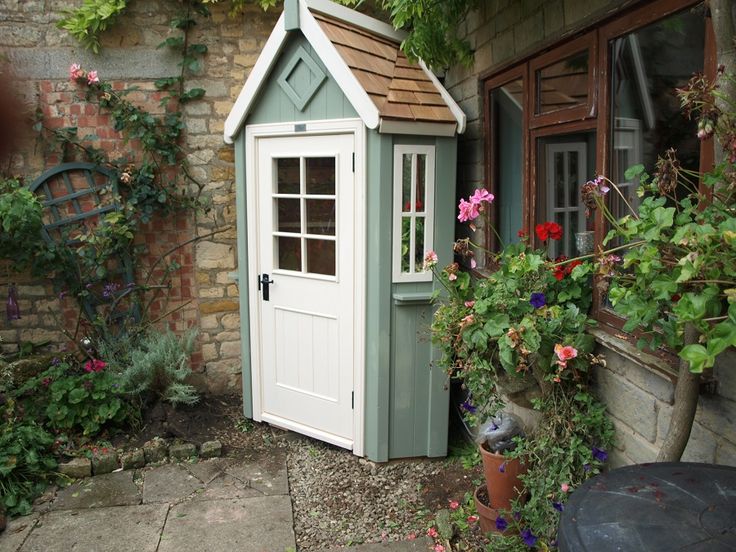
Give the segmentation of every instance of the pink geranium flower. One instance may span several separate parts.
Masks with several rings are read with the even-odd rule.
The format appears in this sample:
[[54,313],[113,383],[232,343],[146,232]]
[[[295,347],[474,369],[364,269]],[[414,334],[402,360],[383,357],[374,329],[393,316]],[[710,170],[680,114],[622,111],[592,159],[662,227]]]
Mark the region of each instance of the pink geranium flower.
[[70,80],[75,81],[80,78],[84,78],[85,74],[81,67],[79,63],[75,63],[70,66],[69,75],[70,73]]
[[471,221],[477,218],[480,213],[478,204],[473,203],[469,202],[464,199],[461,199],[458,205],[459,214],[457,218],[460,222],[464,222]]
[[555,344],[554,351],[560,361],[565,362],[572,359],[577,357],[578,351],[574,347],[570,346],[564,346],[560,344]]
[[445,547],[441,544],[436,544],[433,549],[434,551],[435,552],[445,552]]
[[90,71],[87,75],[87,81],[88,85],[99,83],[99,79],[97,71],[93,70],[94,71]]
[[473,195],[469,197],[471,204],[479,205],[484,202],[490,203],[494,201],[495,196],[489,192],[484,188],[476,189]]
[[467,517],[467,522],[470,523],[475,523],[479,520],[479,516],[474,514]]
[[458,509],[460,505],[458,501],[453,500],[449,500],[449,506],[450,510],[454,510]]
[[425,254],[423,267],[425,271],[430,269],[437,264],[438,260],[437,254],[432,249]]
[[430,527],[427,532],[427,534],[430,538],[434,538],[433,539],[438,537],[438,533],[434,527]]
[[84,366],[84,371],[88,373],[97,372],[101,372],[106,366],[106,364],[103,360],[93,359],[86,362]]
[[565,483],[562,483],[561,486],[561,490],[562,492],[567,493],[570,489],[570,488],[569,484]]

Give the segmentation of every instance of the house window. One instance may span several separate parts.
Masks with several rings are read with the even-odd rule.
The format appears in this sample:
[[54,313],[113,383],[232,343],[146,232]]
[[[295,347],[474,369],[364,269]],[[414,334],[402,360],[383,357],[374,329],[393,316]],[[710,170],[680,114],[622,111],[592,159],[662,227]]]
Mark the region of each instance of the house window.
[[433,195],[434,189],[435,151],[433,146],[396,145],[394,149],[393,254],[393,282],[416,282],[432,280],[432,273],[423,269],[423,261],[426,251],[433,249]]
[[[650,173],[654,172],[657,159],[668,147],[675,147],[685,169],[704,170],[710,155],[697,139],[694,123],[682,116],[675,88],[684,86],[694,73],[715,71],[705,62],[712,59],[713,40],[703,3],[690,0],[655,0],[642,7],[629,9],[587,33],[489,78],[485,83],[486,140],[489,184],[497,199],[490,217],[504,244],[515,240],[517,229],[523,229],[533,240],[535,224],[549,220],[563,225],[564,235],[561,241],[548,245],[550,257],[579,255],[575,234],[593,231],[598,246],[608,231],[601,214],[587,218],[580,197],[580,186],[597,174],[605,174],[619,185],[627,201],[614,194],[608,194],[609,208],[620,217],[628,211],[626,203],[638,207],[637,182],[625,179],[626,168],[642,163]],[[608,308],[605,296],[594,298],[594,315],[614,329],[623,325]],[[489,233],[487,243],[492,247],[498,247]]]

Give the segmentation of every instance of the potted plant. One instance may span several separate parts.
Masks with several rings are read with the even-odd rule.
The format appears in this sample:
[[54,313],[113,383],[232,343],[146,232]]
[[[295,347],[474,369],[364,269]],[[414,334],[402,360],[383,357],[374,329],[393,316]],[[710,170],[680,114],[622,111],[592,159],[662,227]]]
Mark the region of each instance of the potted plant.
[[[528,407],[547,396],[557,387],[586,382],[589,366],[601,361],[593,354],[594,338],[585,331],[591,323],[586,315],[591,299],[590,290],[591,264],[580,259],[548,258],[546,248],[534,249],[526,235],[520,231],[518,243],[506,245],[497,253],[486,252],[495,271],[479,279],[455,263],[440,269],[434,252],[427,253],[425,261],[445,290],[432,324],[433,341],[443,352],[442,361],[450,377],[460,381],[468,394],[468,399],[463,405],[466,417],[475,425],[499,413],[508,400]],[[523,494],[522,483],[527,466],[521,455],[514,458],[481,446],[488,498],[486,505],[483,491],[476,491],[476,502],[481,518],[497,516],[499,511],[511,510],[513,503]],[[472,222],[494,198],[484,190],[480,190],[466,200],[461,200],[459,220]],[[542,243],[561,239],[563,229],[555,223],[545,222],[536,226],[536,235]],[[455,243],[455,252],[474,266],[475,253],[479,248],[467,238]]]

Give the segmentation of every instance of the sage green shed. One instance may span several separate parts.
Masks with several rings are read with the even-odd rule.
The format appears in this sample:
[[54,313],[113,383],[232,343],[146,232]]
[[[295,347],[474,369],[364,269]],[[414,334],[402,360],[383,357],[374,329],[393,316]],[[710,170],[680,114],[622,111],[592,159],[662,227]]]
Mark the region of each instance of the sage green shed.
[[432,274],[422,270],[426,251],[435,250],[441,264],[451,262],[453,244],[457,134],[464,131],[465,115],[426,66],[410,64],[399,48],[403,35],[386,24],[326,0],[287,0],[283,12],[225,123],[225,140],[235,144],[244,408],[245,416],[324,440],[376,461],[415,456],[445,456],[447,445],[449,395],[446,375],[430,342]]

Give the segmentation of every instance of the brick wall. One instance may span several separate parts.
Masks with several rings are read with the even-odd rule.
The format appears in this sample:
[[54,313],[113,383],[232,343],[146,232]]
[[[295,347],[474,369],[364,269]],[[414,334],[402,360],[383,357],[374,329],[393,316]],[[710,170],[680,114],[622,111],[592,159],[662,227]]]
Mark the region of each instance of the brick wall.
[[[473,67],[454,67],[445,75],[445,85],[468,116],[468,129],[460,139],[458,153],[458,195],[464,195],[485,183],[482,78],[514,62],[526,59],[635,2],[630,1],[592,0],[488,0],[462,24],[461,35],[467,38],[475,51]],[[607,368],[599,370],[596,376],[596,390],[607,406],[617,431],[617,445],[611,456],[614,465],[653,461],[668,429],[674,398],[674,387],[670,377],[647,366],[657,362],[619,339],[601,336],[601,349],[608,362]],[[713,462],[736,466],[736,354],[731,351],[723,355],[714,371],[715,392],[701,395],[693,430],[683,460]]]
[[[240,346],[238,288],[229,275],[236,267],[235,195],[234,156],[232,146],[225,146],[222,135],[225,119],[278,16],[278,11],[266,13],[256,6],[249,6],[244,14],[233,19],[227,16],[227,3],[211,5],[212,17],[196,26],[190,41],[208,45],[201,72],[186,85],[207,89],[205,99],[185,106],[186,142],[191,174],[205,184],[204,193],[211,201],[211,211],[198,217],[183,215],[154,220],[142,230],[138,240],[147,247],[147,262],[190,238],[224,230],[211,237],[176,251],[172,256],[182,267],[174,276],[172,292],[166,305],[162,298],[153,308],[161,312],[188,304],[167,318],[171,328],[180,331],[192,326],[200,328],[199,347],[193,358],[197,385],[216,393],[240,393]],[[111,158],[127,149],[110,125],[108,116],[80,100],[84,92],[68,81],[68,69],[72,62],[80,62],[85,69],[96,69],[102,79],[114,82],[117,88],[140,87],[127,98],[156,112],[160,96],[153,84],[154,79],[178,74],[177,57],[156,46],[169,35],[169,21],[176,2],[133,1],[117,26],[103,36],[103,51],[99,57],[81,49],[71,37],[54,26],[62,9],[79,6],[82,0],[0,0],[0,51],[13,64],[24,101],[33,109],[40,106],[47,124],[57,127],[78,126],[80,136],[90,135],[92,144],[112,153]],[[64,322],[67,301],[60,301],[45,282],[32,281],[28,275],[10,275],[0,268],[0,284],[18,281],[22,319],[11,324],[0,318],[0,337],[4,350],[13,350],[19,341],[64,341],[59,328],[71,322]],[[26,177],[30,181],[59,160],[42,154],[30,141],[13,161],[12,172]]]

